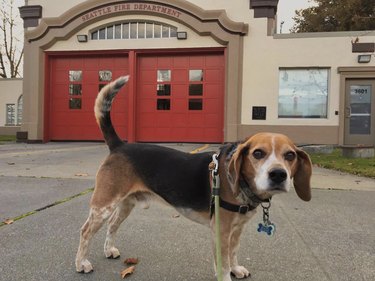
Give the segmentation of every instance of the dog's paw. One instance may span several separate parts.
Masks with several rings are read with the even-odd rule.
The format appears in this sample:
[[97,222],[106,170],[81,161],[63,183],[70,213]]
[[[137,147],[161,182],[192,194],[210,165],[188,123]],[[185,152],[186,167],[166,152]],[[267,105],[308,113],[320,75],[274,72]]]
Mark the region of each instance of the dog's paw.
[[120,253],[118,249],[114,247],[109,248],[111,249],[106,249],[104,252],[106,257],[109,259],[116,259],[120,257]]
[[231,272],[237,279],[241,279],[245,278],[250,277],[251,274],[249,272],[245,267],[237,265],[232,268],[231,267]]
[[93,267],[89,261],[87,260],[83,260],[79,262],[76,262],[76,271],[80,273],[89,273],[93,271]]

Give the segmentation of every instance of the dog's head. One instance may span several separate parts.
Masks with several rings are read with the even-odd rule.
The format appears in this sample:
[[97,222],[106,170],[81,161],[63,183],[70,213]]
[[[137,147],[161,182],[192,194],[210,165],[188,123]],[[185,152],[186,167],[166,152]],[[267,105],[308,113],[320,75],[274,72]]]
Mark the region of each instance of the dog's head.
[[297,195],[305,201],[311,201],[311,193],[310,180],[312,172],[312,165],[309,156],[303,151],[297,148],[289,138],[282,134],[264,133],[260,133],[251,137],[244,142],[238,145],[235,151],[229,160],[228,166],[228,178],[233,192],[236,198],[240,193],[240,180],[245,181],[250,188],[252,192],[262,199],[267,199],[275,194],[289,191],[292,178]]

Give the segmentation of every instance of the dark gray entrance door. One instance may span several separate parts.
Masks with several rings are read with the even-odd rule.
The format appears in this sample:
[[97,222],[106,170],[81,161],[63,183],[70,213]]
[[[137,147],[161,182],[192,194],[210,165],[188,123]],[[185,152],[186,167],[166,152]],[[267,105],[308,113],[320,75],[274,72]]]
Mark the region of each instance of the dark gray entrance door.
[[344,145],[375,145],[375,80],[357,80],[347,80],[346,83],[345,112],[345,126]]

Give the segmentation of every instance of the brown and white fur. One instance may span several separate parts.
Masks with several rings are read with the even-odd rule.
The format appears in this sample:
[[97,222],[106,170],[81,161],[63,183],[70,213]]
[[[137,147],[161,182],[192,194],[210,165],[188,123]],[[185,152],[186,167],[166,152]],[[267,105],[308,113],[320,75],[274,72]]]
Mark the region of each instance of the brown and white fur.
[[[120,254],[114,243],[114,239],[117,229],[130,213],[135,205],[149,197],[159,198],[171,205],[183,215],[195,221],[211,227],[214,238],[214,220],[210,215],[210,204],[212,196],[210,182],[210,173],[208,169],[212,156],[211,152],[190,154],[159,146],[147,144],[127,144],[120,140],[113,127],[110,117],[110,111],[113,98],[128,80],[128,76],[124,76],[109,84],[99,92],[95,105],[95,115],[111,153],[108,156],[97,173],[95,189],[91,199],[89,217],[81,229],[80,241],[76,259],[76,271],[87,273],[94,269],[88,259],[88,247],[93,236],[107,220],[108,226],[104,247],[104,253],[107,258],[117,258]],[[308,202],[311,198],[310,179],[312,171],[310,158],[306,153],[296,147],[289,138],[281,134],[259,133],[241,142],[224,145],[220,150],[219,164],[220,190],[221,199],[235,205],[251,204],[255,207],[260,204],[248,196],[249,192],[260,200],[265,200],[276,194],[289,191],[292,180],[298,196]],[[231,273],[237,278],[245,278],[250,276],[249,271],[238,263],[237,254],[241,233],[246,223],[255,214],[255,210],[242,214],[220,208],[222,252],[222,269],[224,281],[231,281]],[[248,189],[246,193],[239,181],[245,182]]]

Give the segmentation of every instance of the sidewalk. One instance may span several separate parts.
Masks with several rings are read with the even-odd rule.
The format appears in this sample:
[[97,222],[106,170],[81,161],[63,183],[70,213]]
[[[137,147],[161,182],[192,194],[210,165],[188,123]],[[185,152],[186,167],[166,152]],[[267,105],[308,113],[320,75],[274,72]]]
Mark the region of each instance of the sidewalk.
[[[91,246],[90,258],[95,268],[94,274],[86,275],[75,273],[74,259],[78,244],[80,228],[88,216],[88,203],[98,167],[107,154],[107,147],[101,143],[49,143],[29,145],[22,144],[0,145],[0,221],[22,215],[37,209],[42,209],[9,225],[0,226],[0,281],[39,280],[64,281],[68,280],[89,281],[121,280],[120,273],[125,267],[122,262],[126,257],[138,257],[140,261],[134,274],[125,280],[136,281],[169,281],[202,280],[214,281],[211,250],[210,231],[206,228],[182,217],[176,217],[176,210],[163,205],[153,204],[147,210],[136,208],[120,229],[117,241],[122,255],[119,260],[108,260],[103,257],[103,247],[105,232],[104,227],[95,237]],[[313,201],[306,203],[298,199],[294,191],[274,198],[270,218],[278,226],[275,237],[269,238],[256,232],[256,225],[261,219],[261,212],[247,225],[242,237],[239,259],[253,274],[252,280],[273,281],[278,280],[293,281],[356,280],[371,281],[375,279],[375,180],[353,176],[314,167],[312,183],[313,189]],[[172,147],[188,152],[203,147],[198,144],[167,144]],[[216,150],[217,146],[210,146],[207,150]]]

